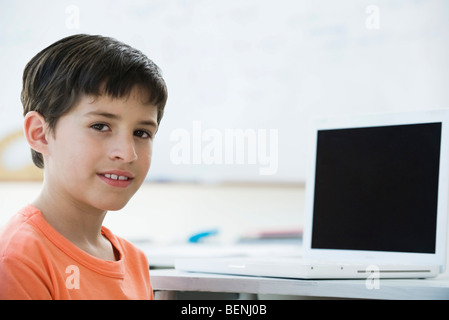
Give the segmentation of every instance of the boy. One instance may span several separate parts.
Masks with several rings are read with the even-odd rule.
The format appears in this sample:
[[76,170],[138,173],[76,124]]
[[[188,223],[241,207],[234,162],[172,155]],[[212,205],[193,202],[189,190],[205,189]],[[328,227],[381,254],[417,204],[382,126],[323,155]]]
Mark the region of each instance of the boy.
[[33,162],[44,171],[43,187],[37,199],[17,213],[0,232],[0,299],[153,299],[153,294],[149,276],[149,266],[144,254],[130,243],[112,234],[102,223],[108,210],[120,210],[143,183],[150,165],[153,139],[162,117],[167,98],[167,89],[158,67],[141,52],[111,38],[87,35],[74,35],[60,40],[38,53],[26,66],[23,76],[22,102],[24,109],[24,132],[31,149]]

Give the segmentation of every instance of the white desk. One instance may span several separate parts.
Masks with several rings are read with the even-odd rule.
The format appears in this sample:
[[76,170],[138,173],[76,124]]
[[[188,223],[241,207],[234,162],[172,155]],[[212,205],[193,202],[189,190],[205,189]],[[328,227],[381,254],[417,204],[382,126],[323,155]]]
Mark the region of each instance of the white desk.
[[416,299],[449,300],[449,275],[445,274],[433,279],[381,279],[379,283],[379,289],[368,289],[365,280],[303,280],[223,275],[180,272],[174,269],[150,270],[151,280],[156,299],[177,299],[177,292],[208,292],[239,293],[244,294],[243,298],[253,298],[272,299],[279,295],[282,298],[308,298],[312,297],[327,298],[383,299]]

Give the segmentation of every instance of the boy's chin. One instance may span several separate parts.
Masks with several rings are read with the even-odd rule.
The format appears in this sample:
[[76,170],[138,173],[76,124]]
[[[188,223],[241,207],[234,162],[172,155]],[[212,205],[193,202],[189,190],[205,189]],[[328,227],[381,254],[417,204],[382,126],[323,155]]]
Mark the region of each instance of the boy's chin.
[[102,211],[117,211],[123,209],[127,204],[133,197],[136,191],[137,190],[131,189],[125,190],[119,190],[122,192],[111,192],[109,191],[105,192],[91,193],[88,200],[91,205]]
[[129,199],[125,201],[112,201],[107,203],[103,203],[98,206],[98,208],[104,211],[118,211],[125,207],[129,200]]

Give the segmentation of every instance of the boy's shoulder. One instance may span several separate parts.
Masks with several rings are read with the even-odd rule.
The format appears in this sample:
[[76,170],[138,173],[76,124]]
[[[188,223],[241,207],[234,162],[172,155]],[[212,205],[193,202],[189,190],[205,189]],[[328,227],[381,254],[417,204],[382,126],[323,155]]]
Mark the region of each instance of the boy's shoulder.
[[22,256],[27,251],[31,251],[35,249],[33,244],[37,244],[41,237],[32,222],[39,211],[31,206],[26,206],[11,217],[7,223],[0,228],[0,257],[11,256]]
[[7,223],[0,228],[0,258],[10,257],[11,258],[21,258],[35,255],[37,249],[42,241],[42,236],[34,225],[34,221],[39,213],[37,209],[30,205],[28,205],[13,215]]

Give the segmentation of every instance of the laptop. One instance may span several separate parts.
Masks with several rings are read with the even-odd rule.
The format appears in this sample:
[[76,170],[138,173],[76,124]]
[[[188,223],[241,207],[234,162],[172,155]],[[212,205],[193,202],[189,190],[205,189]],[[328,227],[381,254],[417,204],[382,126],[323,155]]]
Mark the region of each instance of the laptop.
[[449,189],[448,169],[449,123],[449,110],[437,110],[321,119],[314,121],[311,129],[309,155],[311,159],[307,173],[303,236],[302,257],[249,257],[185,259],[175,259],[175,268],[182,271],[305,279],[367,279],[374,271],[379,278],[424,278],[433,277],[444,271],[446,259],[446,237]]

